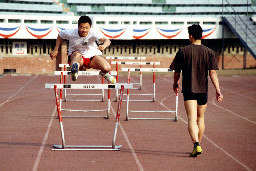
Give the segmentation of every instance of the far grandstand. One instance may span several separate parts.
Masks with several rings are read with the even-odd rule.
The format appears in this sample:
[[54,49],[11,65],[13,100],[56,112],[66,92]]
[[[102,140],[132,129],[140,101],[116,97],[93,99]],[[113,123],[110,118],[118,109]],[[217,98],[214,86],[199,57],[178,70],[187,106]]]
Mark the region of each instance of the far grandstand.
[[200,24],[203,29],[203,44],[215,50],[219,63],[220,69],[252,68],[256,68],[256,8],[254,0],[183,0],[182,2],[178,0],[90,0],[86,1],[82,0],[0,0],[0,74],[11,71],[18,73],[38,73],[47,74],[52,73],[57,69],[57,64],[61,62],[66,62],[67,46],[67,42],[63,42],[61,54],[57,61],[53,61],[49,58],[49,54],[54,47],[56,38],[59,32],[64,29],[73,27],[77,27],[77,21],[80,15],[89,15],[93,20],[93,28],[106,37],[110,38],[112,43],[110,47],[104,51],[104,56],[147,57],[148,60],[163,61],[161,67],[168,67],[179,48],[188,44],[188,39],[187,26],[194,24]]

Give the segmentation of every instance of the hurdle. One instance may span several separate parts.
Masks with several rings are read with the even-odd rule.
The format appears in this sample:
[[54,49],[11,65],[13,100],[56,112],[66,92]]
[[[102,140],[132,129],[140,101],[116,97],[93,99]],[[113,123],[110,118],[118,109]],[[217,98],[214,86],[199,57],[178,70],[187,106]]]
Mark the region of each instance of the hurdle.
[[[116,68],[117,74],[116,79],[118,83],[118,65],[120,64],[124,65],[122,64],[129,65],[140,65],[140,69],[142,66],[143,65],[160,65],[160,62],[129,62],[115,61],[111,61],[111,64],[116,64]],[[136,89],[141,90],[142,86],[142,82],[143,80],[142,76],[142,72],[140,72],[140,82],[138,83],[132,83],[135,84],[139,84],[140,86],[140,87]],[[116,102],[118,98],[118,93],[116,90]],[[125,93],[124,95],[126,95]]]
[[[67,94],[67,90],[65,88],[63,95],[64,93],[64,100],[62,101],[99,101],[103,102],[104,100],[104,90],[101,90],[101,94],[75,94],[73,93]],[[60,76],[64,79],[63,83],[66,84],[67,84],[67,78],[66,80],[67,75],[71,74],[71,71],[67,71],[67,67],[69,67],[69,64],[59,64],[59,67],[64,67],[64,71],[56,71],[55,70],[54,75],[61,75],[62,72],[63,74],[63,76]],[[81,76],[98,76],[100,75],[100,71],[78,71],[78,75]],[[101,96],[101,99],[75,99],[69,98],[68,100],[67,96]],[[117,75],[117,73],[118,72],[114,71],[110,73],[113,75]],[[102,84],[104,84],[104,79],[102,76]]]
[[[102,118],[102,117],[106,119],[109,119],[110,109],[110,89],[108,89],[108,102],[107,107],[106,109],[90,110],[85,110],[69,109],[71,108],[67,109],[62,109],[62,89],[60,89],[60,109],[61,111],[78,112],[102,112],[107,111],[107,112],[106,116],[97,115],[89,116],[73,116],[75,115],[69,116],[61,116],[64,118]],[[97,89],[99,88],[95,88],[95,84],[86,84],[87,89]],[[63,79],[61,79],[60,80],[60,84],[64,85],[63,83]],[[80,88],[76,88],[77,86],[76,86],[71,89],[82,89]],[[62,78],[63,74],[61,72],[61,78]],[[100,84],[103,85],[108,85],[106,84]],[[77,85],[81,85],[79,84],[74,84]],[[65,87],[64,91],[66,89]],[[105,90],[103,89],[102,89],[103,91]]]
[[[135,94],[131,94],[129,93],[129,97],[130,95],[139,96],[152,96],[152,100],[130,100],[129,98],[129,101],[138,101],[136,102],[143,101],[154,102],[155,100],[155,74],[153,71],[153,93],[151,94],[140,94],[142,93]],[[122,71],[128,71],[128,83],[130,83],[131,77],[131,72],[130,68],[122,68]],[[132,68],[132,70],[136,72],[137,71],[141,72],[141,70],[140,69]],[[144,71],[148,71],[149,73],[149,70],[145,70],[149,68],[144,68]],[[126,94],[124,95],[128,95],[128,93]],[[155,67],[155,65],[152,66]],[[124,101],[126,101],[125,99]]]
[[[122,101],[123,93],[124,89],[133,88],[133,85],[123,84],[109,85],[103,84],[105,85],[99,84],[79,84],[81,85],[73,84],[45,84],[45,88],[53,88],[55,92],[57,110],[59,121],[61,134],[62,144],[60,145],[53,145],[53,149],[51,149],[55,151],[60,150],[66,150],[70,151],[75,150],[79,151],[84,150],[98,150],[96,151],[102,150],[100,151],[107,150],[120,151],[121,145],[115,145],[116,138],[118,125],[120,121],[120,112]],[[63,122],[60,107],[60,100],[58,94],[58,90],[56,89],[110,89],[120,89],[120,97],[119,102],[117,108],[117,112],[115,122],[114,133],[112,141],[112,145],[66,145],[65,141],[64,130]]]
[[[110,59],[110,64],[114,64],[112,63],[112,59],[121,60],[119,59],[126,60],[140,60],[141,63],[143,59],[144,60],[147,58],[145,57],[141,57],[127,56],[109,56],[107,57],[106,58],[106,59]],[[118,64],[116,64],[116,71],[118,71]],[[143,85],[140,85],[140,90],[141,88],[141,86]],[[117,75],[117,79],[118,81],[118,77]],[[142,81],[142,77],[141,80]],[[142,84],[142,82],[140,83]],[[140,66],[141,68],[141,65]]]
[[[129,104],[131,100],[130,101],[130,96],[129,89],[127,89],[127,100],[126,117],[126,121],[127,121],[131,119],[137,120],[141,119],[141,120],[145,119],[152,120],[173,120],[177,121],[178,119],[178,93],[176,93],[176,100],[175,109],[176,110],[172,111],[167,110],[169,111],[164,110],[160,111],[159,110],[153,111],[141,111],[129,110]],[[154,99],[155,101],[155,72],[173,72],[171,69],[167,68],[123,68],[124,71],[128,71],[128,76],[130,71],[130,70],[135,71],[149,72],[153,72],[153,79]],[[145,118],[133,117],[129,117],[129,112],[132,113],[172,113],[176,116],[173,118]],[[128,84],[130,83],[130,79],[128,79]],[[135,101],[134,99],[133,101]]]

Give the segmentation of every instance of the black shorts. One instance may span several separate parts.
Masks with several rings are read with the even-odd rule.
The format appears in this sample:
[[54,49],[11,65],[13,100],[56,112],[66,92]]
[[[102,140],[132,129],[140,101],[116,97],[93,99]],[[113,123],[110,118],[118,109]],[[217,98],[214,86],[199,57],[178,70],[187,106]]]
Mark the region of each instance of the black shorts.
[[207,103],[208,99],[208,94],[206,93],[185,93],[187,94],[183,94],[184,98],[184,101],[191,100],[197,100],[198,105],[205,105]]

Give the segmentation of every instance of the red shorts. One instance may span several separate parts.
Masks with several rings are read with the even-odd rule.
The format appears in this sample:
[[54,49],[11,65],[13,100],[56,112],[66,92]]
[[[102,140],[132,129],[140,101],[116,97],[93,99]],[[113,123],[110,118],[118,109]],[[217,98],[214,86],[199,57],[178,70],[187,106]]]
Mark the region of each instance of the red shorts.
[[[90,58],[86,58],[82,56],[83,61],[83,65],[82,66],[81,65],[79,69],[80,71],[83,67],[87,68],[91,68],[89,66],[94,57],[94,56]],[[71,55],[69,55],[68,58],[68,63],[70,66],[71,60]]]

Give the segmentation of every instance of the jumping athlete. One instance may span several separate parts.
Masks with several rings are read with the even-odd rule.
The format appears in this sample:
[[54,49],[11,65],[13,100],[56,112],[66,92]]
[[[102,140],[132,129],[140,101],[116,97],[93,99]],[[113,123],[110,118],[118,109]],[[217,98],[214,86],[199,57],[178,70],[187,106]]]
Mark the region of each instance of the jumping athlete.
[[219,83],[217,75],[216,70],[218,70],[218,65],[216,60],[214,51],[201,44],[202,33],[202,29],[200,25],[193,25],[188,27],[189,39],[191,44],[185,47],[179,49],[170,67],[171,69],[175,70],[174,77],[173,91],[177,94],[179,85],[178,82],[180,75],[182,69],[182,90],[184,98],[184,104],[186,111],[188,119],[188,130],[194,145],[193,152],[189,155],[192,157],[196,157],[203,151],[200,145],[205,130],[204,115],[207,106],[208,94],[208,73],[216,90],[216,98],[219,103],[223,100],[223,96],[220,91]]
[[[71,67],[72,79],[73,81],[77,80],[78,76],[78,71],[84,68],[90,68],[97,69],[101,70],[100,74],[110,83],[115,84],[117,80],[111,75],[108,73],[111,71],[111,67],[109,63],[102,57],[102,51],[108,47],[111,43],[110,40],[97,34],[91,29],[92,23],[91,19],[87,16],[81,16],[78,21],[78,28],[74,29],[68,29],[62,30],[59,34],[57,38],[56,43],[54,50],[50,54],[50,56],[53,60],[57,56],[60,45],[63,39],[69,40],[68,58],[68,62]],[[99,46],[95,43],[98,42]]]

